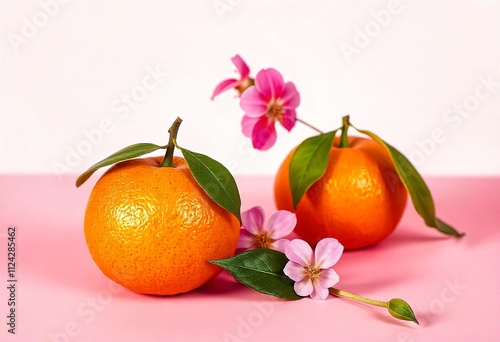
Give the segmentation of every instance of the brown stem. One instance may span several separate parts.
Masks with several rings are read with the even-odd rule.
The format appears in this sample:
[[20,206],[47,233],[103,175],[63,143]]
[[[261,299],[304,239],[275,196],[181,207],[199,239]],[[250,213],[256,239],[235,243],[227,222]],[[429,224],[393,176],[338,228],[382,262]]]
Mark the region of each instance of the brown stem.
[[178,116],[168,131],[170,134],[165,156],[161,164],[160,163],[160,167],[172,167],[173,165],[173,156],[175,148],[175,143],[180,125],[182,123],[182,119]]

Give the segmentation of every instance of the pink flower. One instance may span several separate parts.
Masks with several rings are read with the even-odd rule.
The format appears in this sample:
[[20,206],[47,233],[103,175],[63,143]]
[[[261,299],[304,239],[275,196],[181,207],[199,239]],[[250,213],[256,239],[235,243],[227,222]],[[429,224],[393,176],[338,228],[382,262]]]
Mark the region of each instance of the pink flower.
[[240,75],[240,80],[233,78],[224,80],[218,84],[214,90],[211,100],[212,100],[218,95],[230,89],[234,88],[238,90],[240,94],[249,87],[253,85],[253,80],[249,78],[250,71],[248,66],[245,62],[239,55],[236,55],[230,59],[236,67]]
[[277,70],[271,68],[262,70],[258,73],[255,79],[255,85],[248,88],[241,96],[240,106],[245,112],[242,122],[242,126],[243,134],[252,139],[253,147],[260,150],[266,150],[273,146],[277,137],[275,127],[275,122],[279,121],[288,132],[294,127],[296,120],[296,109],[300,103],[300,96],[295,86],[292,82],[285,83],[282,76]]
[[243,223],[237,248],[242,249],[269,248],[283,252],[290,241],[282,238],[290,234],[295,227],[297,221],[295,214],[288,211],[282,210],[275,212],[270,218],[267,227],[264,227],[264,210],[258,206],[242,213],[242,223]]
[[343,252],[344,247],[335,238],[324,238],[317,243],[314,254],[308,243],[303,240],[295,239],[290,242],[285,249],[285,254],[289,260],[284,269],[284,273],[290,278],[295,281],[294,288],[295,292],[300,296],[311,296],[312,299],[318,300],[322,300],[326,299],[329,293],[328,289],[336,284],[339,280],[339,276],[332,268],[339,260]]

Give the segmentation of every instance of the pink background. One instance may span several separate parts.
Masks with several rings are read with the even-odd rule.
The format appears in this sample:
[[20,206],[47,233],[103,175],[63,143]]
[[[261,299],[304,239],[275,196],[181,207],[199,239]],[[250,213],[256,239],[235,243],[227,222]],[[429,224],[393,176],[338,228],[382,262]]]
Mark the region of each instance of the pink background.
[[[315,132],[298,124],[289,135],[279,126],[277,144],[265,153],[253,151],[250,142],[240,132],[241,111],[233,93],[225,94],[213,102],[209,100],[213,89],[220,80],[236,75],[229,58],[238,52],[247,60],[254,76],[260,68],[276,67],[289,82],[294,81],[302,97],[298,112],[299,117],[325,130],[332,130],[340,126],[342,115],[349,114],[354,125],[374,131],[408,156],[423,173],[435,175],[494,175],[500,172],[500,158],[490,158],[490,149],[500,150],[500,137],[498,133],[500,98],[500,0],[439,0],[306,1],[228,0],[171,0],[119,1],[73,0],[59,6],[56,14],[25,43],[15,46],[9,42],[9,37],[22,34],[25,19],[31,22],[41,10],[39,3],[53,0],[2,0],[0,7],[0,172],[56,173],[58,164],[66,165],[66,174],[83,172],[90,165],[127,145],[138,142],[166,143],[168,128],[178,114],[185,120],[179,136],[179,144],[212,156],[239,174],[274,174],[280,162],[291,148]],[[490,77],[497,83],[486,96],[462,116],[454,112],[454,107],[472,101],[482,80]],[[145,78],[157,67],[162,73],[154,88],[142,94],[139,90]],[[91,141],[86,135],[99,129],[104,120],[112,127]],[[76,160],[68,162],[70,151],[91,143],[89,150],[83,149]],[[359,52],[345,57],[343,45],[359,46]],[[124,104],[122,96],[138,95],[133,108]],[[361,30],[370,34],[368,42],[358,42]],[[375,19],[395,7],[388,20]],[[225,138],[205,141],[215,134]],[[225,10],[218,10],[220,4],[226,4]]]
[[[500,0],[318,1],[215,0],[134,1],[58,0],[1,0],[0,13],[0,341],[198,341],[355,340],[382,341],[499,341],[500,287],[499,265],[500,143]],[[139,295],[119,287],[103,276],[89,255],[83,235],[83,214],[96,175],[78,191],[73,185],[76,176],[91,165],[127,145],[139,142],[167,143],[167,129],[177,114],[184,119],[178,141],[182,146],[213,156],[237,175],[245,209],[262,204],[269,217],[274,210],[272,199],[272,176],[289,150],[314,132],[298,124],[289,135],[279,128],[277,145],[265,153],[253,150],[250,143],[240,132],[241,111],[233,94],[225,94],[212,103],[209,95],[218,81],[234,75],[230,57],[239,52],[249,63],[254,75],[260,68],[275,67],[296,84],[302,98],[298,116],[325,130],[337,128],[343,115],[350,113],[353,124],[374,131],[408,156],[426,178],[435,197],[439,216],[468,234],[461,240],[446,238],[426,227],[410,205],[396,233],[373,248],[345,253],[338,265],[341,289],[376,299],[404,298],[414,307],[421,326],[395,320],[382,310],[334,298],[321,303],[306,299],[290,303],[254,292],[236,283],[225,273],[197,291],[181,296],[163,298]],[[7,273],[7,227],[18,225],[18,336],[7,335]],[[122,98],[140,88],[147,76],[156,75],[156,84],[132,107],[123,107]],[[14,35],[23,35],[23,27],[41,18],[49,5],[50,18],[19,46],[12,43]],[[356,37],[369,31],[369,41],[348,57],[342,50],[345,44],[356,45]],[[375,18],[391,8],[397,8],[377,31]],[[477,101],[477,108],[458,115],[455,108],[463,105]],[[495,85],[485,94],[484,81],[490,79]],[[90,146],[76,157],[70,152]]]
[[[325,303],[306,299],[295,302],[288,302],[257,293],[237,283],[225,273],[196,291],[173,297],[158,297],[139,295],[119,287],[106,278],[94,264],[86,247],[83,232],[83,218],[86,201],[96,178],[77,190],[73,184],[75,177],[68,177],[60,181],[55,176],[1,176],[0,181],[0,228],[0,317],[6,317],[6,230],[9,223],[18,225],[18,334],[11,337],[2,321],[0,332],[0,341],[200,341],[357,340],[380,341],[498,341],[500,337],[497,321],[500,304],[498,261],[500,257],[499,221],[500,183],[499,178],[431,178],[427,180],[435,198],[439,215],[467,234],[463,239],[446,238],[426,227],[410,206],[407,210],[401,224],[389,238],[372,248],[345,253],[336,267],[341,279],[338,288],[381,301],[400,296],[412,305],[421,325],[395,320],[380,308],[374,308],[331,297]],[[238,181],[242,195],[244,210],[260,203],[269,215],[275,210],[272,200],[272,179],[268,177],[239,177]],[[70,337],[62,334],[69,327]]]

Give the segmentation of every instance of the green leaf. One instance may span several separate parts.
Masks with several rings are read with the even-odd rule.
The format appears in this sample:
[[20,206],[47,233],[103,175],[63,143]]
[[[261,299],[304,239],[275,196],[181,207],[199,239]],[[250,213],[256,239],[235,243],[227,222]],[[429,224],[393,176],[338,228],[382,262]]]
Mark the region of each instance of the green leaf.
[[288,260],[286,256],[282,253],[274,250],[266,249],[255,249],[226,259],[218,260],[211,260],[210,262],[219,266],[231,273],[238,282],[259,292],[288,300],[297,300],[303,298],[297,295],[294,290],[294,282],[284,274],[283,270]]
[[289,177],[290,187],[292,195],[294,208],[296,208],[306,191],[318,180],[323,176],[327,168],[331,149],[335,135],[337,130],[309,138],[304,141],[298,146],[293,155],[289,167]]
[[196,181],[204,189],[208,196],[220,206],[234,215],[241,222],[240,210],[241,204],[240,195],[235,180],[227,168],[217,161],[205,155],[193,152],[184,148],[177,146],[182,152]]
[[404,320],[411,321],[419,325],[419,323],[414,314],[409,304],[403,300],[398,298],[394,298],[389,301],[387,308],[390,314],[394,317],[398,319]]
[[427,226],[432,227],[445,234],[457,237],[462,237],[465,233],[460,233],[451,226],[445,223],[436,217],[434,202],[430,192],[427,186],[421,176],[407,158],[396,149],[384,141],[380,137],[369,131],[359,129],[353,126],[357,130],[362,133],[367,135],[384,147],[389,153],[399,176],[408,191],[415,209],[424,220]]
[[90,167],[87,171],[80,175],[76,181],[76,186],[78,187],[84,183],[94,172],[103,167],[109,166],[117,163],[122,161],[129,160],[154,151],[160,149],[166,148],[166,146],[159,146],[154,144],[148,143],[139,143],[124,148],[106,158]]

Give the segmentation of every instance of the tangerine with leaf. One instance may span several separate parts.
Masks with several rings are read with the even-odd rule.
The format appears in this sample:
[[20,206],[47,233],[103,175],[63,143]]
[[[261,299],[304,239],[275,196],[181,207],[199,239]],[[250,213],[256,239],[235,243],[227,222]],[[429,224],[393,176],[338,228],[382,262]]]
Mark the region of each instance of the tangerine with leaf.
[[[168,145],[138,144],[125,148],[93,166],[77,180],[77,187],[84,182],[99,168],[116,163],[98,181],[92,191],[86,208],[84,226],[86,241],[93,260],[105,275],[119,284],[133,291],[144,294],[171,295],[187,292],[199,287],[218,275],[222,269],[206,260],[226,258],[233,255],[237,245],[240,229],[240,200],[236,183],[227,169],[211,158],[179,147],[185,158],[173,156],[178,128],[182,120],[178,118],[170,129],[170,140]],[[165,157],[134,158],[159,149],[166,149]]]
[[[314,245],[324,237],[335,237],[348,249],[356,249],[373,245],[381,241],[392,233],[398,224],[404,212],[409,193],[415,208],[429,227],[433,227],[445,234],[459,237],[463,235],[436,217],[434,203],[429,190],[421,177],[412,165],[400,152],[371,132],[363,130],[357,130],[370,138],[346,135],[348,128],[352,126],[348,116],[344,116],[342,128],[307,139],[288,155],[280,167],[276,176],[274,190],[277,209],[294,211],[297,217],[296,233],[305,240]],[[335,137],[340,129],[341,137]]]

